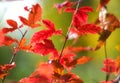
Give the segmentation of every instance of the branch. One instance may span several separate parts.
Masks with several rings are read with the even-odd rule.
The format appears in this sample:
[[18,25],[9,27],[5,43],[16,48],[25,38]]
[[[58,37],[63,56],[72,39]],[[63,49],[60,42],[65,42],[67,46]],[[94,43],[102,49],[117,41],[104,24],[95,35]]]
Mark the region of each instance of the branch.
[[[10,60],[9,64],[12,64],[16,55],[17,54],[19,50],[16,50],[16,48],[13,48],[13,54]],[[18,49],[20,47],[22,40],[25,36],[27,33],[27,29],[23,34],[22,32],[19,28],[18,30],[21,32],[22,36],[18,45]],[[5,80],[7,76],[6,76],[2,79],[2,83],[4,83]],[[7,72],[8,72],[8,71],[7,70]]]
[[[59,62],[63,54],[64,49],[68,40],[68,35],[70,31],[70,29],[72,26],[72,20],[71,22],[68,29],[67,34],[66,34],[64,43],[62,49],[60,53],[59,60],[58,60]],[[83,0],[78,0],[75,12],[73,14],[74,16],[77,12],[80,4]]]

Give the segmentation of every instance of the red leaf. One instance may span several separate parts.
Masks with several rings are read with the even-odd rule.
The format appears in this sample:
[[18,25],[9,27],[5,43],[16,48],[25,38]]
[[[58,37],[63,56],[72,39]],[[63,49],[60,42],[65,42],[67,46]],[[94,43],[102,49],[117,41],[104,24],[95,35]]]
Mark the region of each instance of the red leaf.
[[88,17],[87,12],[92,12],[92,8],[88,6],[87,7],[83,7],[79,8],[75,14],[73,16],[72,22],[73,26],[75,26],[77,28],[81,26],[82,25],[87,23]]
[[41,25],[37,23],[41,20],[42,9],[40,5],[38,4],[34,4],[36,5],[33,5],[30,12],[29,11],[28,19],[25,18],[21,16],[19,16],[20,19],[23,24],[31,27],[31,28],[35,28],[40,26]]
[[36,32],[33,36],[31,40],[31,43],[35,43],[38,42],[38,43],[45,39],[47,39],[53,35],[54,34],[62,34],[62,30],[55,30],[55,26],[54,23],[48,20],[43,20],[43,22],[48,29],[49,30],[42,30],[38,32]]
[[41,20],[42,9],[40,5],[38,4],[36,4],[32,6],[31,12],[30,12],[28,17],[29,23],[30,24],[34,24],[39,21]]
[[3,77],[8,75],[8,71],[14,68],[15,67],[15,63],[14,62],[10,64],[6,64],[3,66],[4,65],[0,65],[0,79],[4,79],[5,78]]
[[62,13],[62,9],[66,7],[69,7],[75,4],[74,2],[70,2],[67,0],[65,2],[56,4],[55,3],[54,7],[57,8],[59,14],[61,14]]
[[52,36],[53,32],[50,30],[43,30],[35,33],[34,34],[31,40],[31,43],[38,43],[45,39],[46,39],[51,36]]
[[7,23],[13,28],[18,28],[18,26],[17,22],[11,19],[7,20]]
[[83,7],[82,7],[77,11],[82,12],[92,12],[94,10],[89,6],[85,6]]
[[79,18],[78,14],[75,14],[73,17],[72,21],[72,25],[77,28],[81,26],[81,18]]
[[11,32],[15,30],[15,28],[2,28],[2,32],[5,33]]
[[54,32],[55,31],[55,27],[54,23],[49,20],[42,20],[42,21],[46,27],[47,28],[50,30],[52,30]]
[[7,24],[12,27],[8,28],[2,28],[2,32],[5,33],[11,32],[17,29],[18,27],[18,26],[17,22],[11,19],[9,19],[8,21],[7,19]]
[[64,12],[71,12],[71,13],[75,11],[75,9],[70,7],[68,7],[64,9]]
[[[38,68],[27,78],[25,78],[21,79],[18,83],[50,83],[52,76],[53,72],[53,68],[52,65],[45,63],[41,63],[43,64],[40,64]],[[48,70],[49,68],[49,72]]]
[[30,10],[27,5],[26,7],[25,5],[24,9],[25,11],[29,11]]
[[[38,68],[27,78],[24,78],[19,81],[19,83],[49,83],[52,77],[53,72],[53,68],[52,65],[45,63],[41,63],[43,64],[40,64]],[[49,68],[49,72],[48,70]]]
[[72,73],[67,73],[63,75],[59,78],[62,80],[64,81],[61,83],[83,83],[83,80],[81,79],[76,75]]
[[5,35],[3,44],[8,46],[17,41],[15,40],[17,39],[14,39],[8,36],[6,36]]
[[42,76],[31,77],[27,77],[29,78],[26,77],[21,79],[21,81],[20,79],[18,83],[50,83],[49,79],[46,77],[41,75]]
[[[46,63],[43,63],[39,64],[37,69],[29,76],[32,77],[40,75],[48,77],[51,77],[53,73],[54,70],[51,64]],[[48,70],[49,68],[49,72]]]
[[110,58],[106,59],[104,61],[104,68],[103,66],[102,71],[106,72],[107,73],[112,73],[116,71],[116,64],[114,60]]
[[27,19],[21,16],[19,16],[20,20],[24,25],[28,25],[29,27],[29,23]]
[[17,40],[12,38],[8,36],[4,36],[6,35],[1,31],[0,32],[1,37],[0,40],[0,46],[1,46],[5,45],[8,46],[14,43],[15,42],[17,42]]
[[44,56],[50,53],[52,53],[56,52],[56,50],[51,40],[49,40],[45,39],[44,41],[43,39],[43,43],[36,43],[33,47],[33,52],[35,53],[42,54]]
[[100,32],[101,30],[102,29],[94,24],[86,24],[80,27],[78,27],[78,30],[80,34],[86,34],[90,33],[95,34]]
[[73,17],[72,23],[74,27],[75,26],[77,28],[81,26],[82,24],[86,24],[87,23],[88,15],[84,12],[78,12],[80,13],[76,13]]

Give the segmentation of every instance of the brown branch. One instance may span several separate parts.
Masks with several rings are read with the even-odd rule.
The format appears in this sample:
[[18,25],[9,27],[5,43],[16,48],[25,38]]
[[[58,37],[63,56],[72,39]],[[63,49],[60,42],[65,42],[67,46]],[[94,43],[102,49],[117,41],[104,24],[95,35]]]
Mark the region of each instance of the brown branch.
[[[70,29],[72,26],[72,20],[69,26],[68,30],[65,36],[65,40],[63,45],[62,48],[61,52],[60,53],[59,60],[58,60],[59,62],[63,54],[64,49],[68,40],[68,35],[70,31]],[[79,8],[79,6],[82,1],[83,0],[78,0],[76,7],[76,9],[74,13],[72,14],[75,15],[76,14]]]
[[[108,58],[106,45],[106,41],[105,40],[104,46],[105,58],[107,62],[108,63],[108,59],[107,61]],[[106,78],[105,79],[107,83],[108,79],[109,81],[110,75],[109,73],[106,73]],[[108,64],[107,63],[106,67],[108,71]]]
[[[19,50],[17,51],[16,52],[15,48],[13,48],[13,54],[10,60],[9,64],[13,63],[14,61],[14,59]],[[19,28],[18,30],[21,32],[22,36],[18,45],[18,48],[20,48],[21,43],[23,38],[24,38],[27,33],[27,29],[23,34],[22,32]],[[4,76],[3,80],[2,78],[2,83],[4,83],[5,80],[7,76]],[[8,71],[7,70],[7,72],[8,72]]]

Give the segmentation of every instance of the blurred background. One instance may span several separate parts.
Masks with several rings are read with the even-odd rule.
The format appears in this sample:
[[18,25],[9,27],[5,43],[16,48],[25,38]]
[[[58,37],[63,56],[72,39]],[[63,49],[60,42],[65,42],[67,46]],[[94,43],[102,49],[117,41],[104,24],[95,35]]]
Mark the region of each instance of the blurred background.
[[[27,12],[24,11],[24,7],[27,6],[31,7],[31,5],[36,3],[40,3],[43,9],[43,13],[42,15],[43,19],[46,18],[51,20],[55,23],[57,28],[61,28],[63,29],[63,33],[67,33],[67,29],[71,21],[72,16],[70,13],[66,13],[58,14],[57,9],[56,9],[52,6],[56,3],[60,3],[64,1],[65,0],[0,0],[0,28],[8,26],[6,22],[6,19],[13,19],[19,22],[18,16],[22,16],[27,17]],[[75,68],[72,71],[81,77],[84,81],[84,83],[98,83],[103,80],[105,79],[105,73],[101,71],[102,66],[103,68],[104,52],[104,48],[102,47],[101,49],[95,52],[82,52],[78,53],[78,56],[80,56],[84,55],[89,56],[93,58],[92,61],[89,62],[83,65],[79,65]],[[5,83],[10,83],[10,81],[16,81],[16,82],[22,78],[25,77],[29,76],[34,70],[39,62],[43,61],[47,61],[47,56],[43,57],[42,57],[39,55],[21,51],[15,56],[16,67],[12,70],[10,72]],[[120,39],[119,37],[120,33],[120,29],[118,29],[114,31],[107,41],[107,49],[108,57],[115,58],[120,55],[120,52],[116,50],[116,46],[120,44]],[[77,46],[90,46],[94,47],[96,46],[99,35],[93,35],[89,34],[80,38],[78,44],[77,42]],[[83,0],[82,4],[79,6],[91,6],[95,12],[89,13],[89,23],[94,22],[98,16],[98,12],[95,11],[98,5],[99,1],[100,0]],[[9,63],[12,53],[11,49],[5,46],[1,47],[0,48],[0,64],[4,65],[5,64]],[[113,13],[119,20],[120,18],[120,9],[119,4],[120,6],[120,0],[111,0],[107,7],[108,7],[108,12]],[[53,36],[52,38],[56,48],[59,50],[62,48],[63,42],[63,38],[58,36]],[[38,29],[33,29],[35,30],[30,30],[26,37],[28,40],[29,42],[29,39],[35,31],[40,30]],[[17,31],[13,34],[8,34],[16,38],[20,39],[21,37],[21,35]],[[69,45],[70,45],[72,41],[70,41],[66,44]]]

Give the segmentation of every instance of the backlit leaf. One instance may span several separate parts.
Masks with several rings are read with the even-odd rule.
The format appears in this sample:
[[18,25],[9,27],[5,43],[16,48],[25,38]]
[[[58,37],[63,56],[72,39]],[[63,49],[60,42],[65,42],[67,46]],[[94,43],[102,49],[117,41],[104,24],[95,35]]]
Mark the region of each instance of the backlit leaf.
[[101,30],[102,29],[94,24],[84,24],[86,25],[82,25],[81,27],[78,27],[79,34],[83,34],[81,35],[90,33],[92,34],[95,34],[100,32]]
[[40,43],[37,43],[34,45],[32,49],[34,53],[42,54],[44,56],[50,53],[54,53],[52,54],[56,53],[57,53],[57,52],[51,40],[50,40],[44,39],[46,40],[42,40],[44,41]]
[[60,3],[54,4],[54,7],[57,8],[59,14],[63,13],[62,12],[62,9],[65,8],[72,6],[76,3],[72,2],[70,2],[67,0],[62,3]]
[[87,11],[88,12],[92,12],[92,8],[88,6],[84,7],[82,7],[78,9],[77,13],[73,15],[73,21],[72,19],[73,25],[74,26],[77,28],[78,27],[81,27],[77,25],[79,24],[80,26],[82,24],[86,24],[88,19]]
[[6,35],[0,31],[1,38],[0,39],[0,46],[5,46],[3,45],[8,46],[16,42],[17,42],[17,40],[12,38],[8,36],[4,36]]
[[34,34],[31,39],[31,43],[38,43],[45,39],[46,39],[52,36],[53,32],[54,31],[48,30],[43,30],[35,33]]
[[30,12],[29,11],[28,19],[25,18],[21,16],[19,16],[20,20],[23,24],[31,27],[31,28],[35,28],[40,26],[41,25],[37,22],[40,22],[42,14],[42,9],[40,5],[38,4],[34,4],[36,5],[33,5]]
[[64,72],[64,68],[58,60],[53,60],[52,63],[51,63],[54,69],[53,79],[54,77],[54,79],[58,79],[62,76]]
[[35,43],[38,42],[38,43],[45,39],[47,39],[53,35],[54,33],[55,35],[58,34],[58,35],[62,34],[62,30],[55,30],[55,26],[54,23],[49,20],[42,20],[43,24],[46,26],[47,30],[42,30],[38,32],[34,33],[33,37],[31,39],[31,43]]
[[19,16],[20,21],[25,25],[29,25],[29,21],[25,18],[21,16]]
[[104,68],[103,66],[102,71],[106,72],[107,73],[112,73],[116,71],[116,64],[114,60],[110,58],[108,58],[104,60]]
[[[53,68],[51,64],[43,63],[41,64],[40,64],[36,70],[28,77],[26,77],[20,80],[18,83],[50,83],[52,76],[53,72]],[[49,72],[48,70],[49,68]]]
[[115,74],[118,75],[120,72],[120,57],[119,55],[115,61],[116,65],[116,70]]
[[4,79],[4,77],[8,75],[8,71],[12,69],[16,66],[14,62],[10,64],[6,64],[3,66],[4,65],[0,65],[0,79]]
[[7,23],[10,27],[8,28],[4,27],[3,29],[2,27],[2,32],[5,33],[12,32],[17,29],[19,28],[17,22],[11,19],[9,19],[8,18]]
[[19,49],[26,51],[31,51],[31,45],[30,44],[26,45],[26,39],[24,37],[19,44]]
[[31,24],[35,24],[39,21],[41,20],[42,10],[41,6],[38,4],[34,4],[36,5],[33,5],[28,17],[29,22],[30,26]]
[[77,64],[84,64],[90,61],[92,59],[89,57],[83,56],[77,59]]
[[53,22],[49,20],[42,20],[43,23],[46,27],[47,28],[50,30],[55,31],[55,26]]
[[7,25],[8,23],[11,27],[15,28],[19,27],[18,26],[17,22],[11,19],[7,20]]
[[86,12],[92,12],[94,10],[89,6],[83,6],[85,7],[81,7],[80,10],[77,11]]
[[81,79],[76,75],[72,73],[67,73],[63,75],[59,78],[65,82],[62,83],[83,83],[83,80]]

